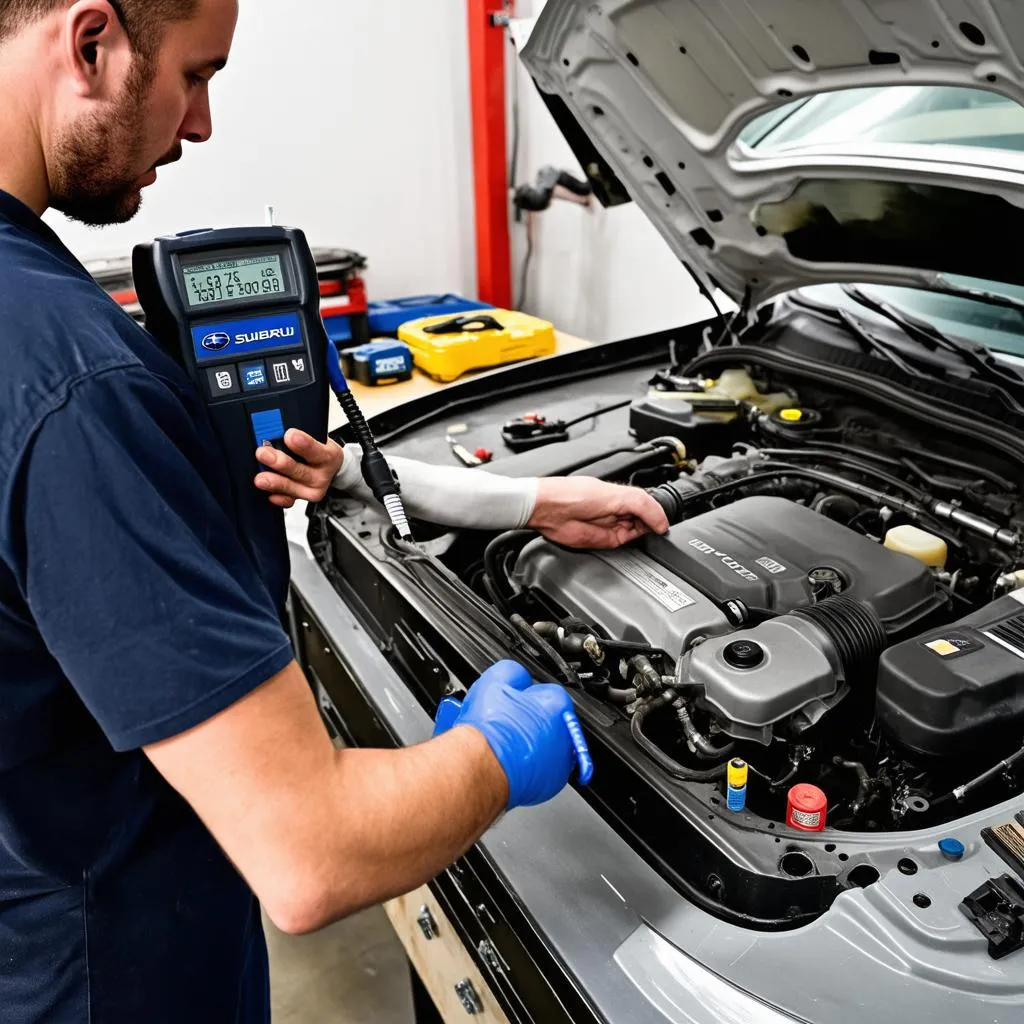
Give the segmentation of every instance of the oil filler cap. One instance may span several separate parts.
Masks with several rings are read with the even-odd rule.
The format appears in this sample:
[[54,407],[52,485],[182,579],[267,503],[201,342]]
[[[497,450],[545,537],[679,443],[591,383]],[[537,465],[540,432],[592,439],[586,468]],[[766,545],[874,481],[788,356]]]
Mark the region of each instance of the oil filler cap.
[[758,643],[746,640],[739,640],[731,643],[726,646],[723,653],[726,662],[735,669],[750,669],[757,668],[765,662],[765,651]]
[[775,424],[791,431],[810,431],[821,424],[822,420],[821,414],[815,410],[798,407],[788,407],[772,413],[770,418]]

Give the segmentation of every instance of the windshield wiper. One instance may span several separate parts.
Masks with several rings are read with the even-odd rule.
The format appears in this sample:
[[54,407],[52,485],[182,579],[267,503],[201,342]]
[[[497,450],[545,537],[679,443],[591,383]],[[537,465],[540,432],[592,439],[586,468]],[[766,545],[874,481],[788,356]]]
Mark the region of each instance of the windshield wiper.
[[1018,299],[1004,294],[983,289],[968,287],[957,285],[940,275],[936,278],[934,283],[927,286],[927,290],[945,295],[972,300],[985,304],[1003,308],[1016,312],[1024,320],[1024,299]]
[[[844,309],[831,305],[820,305],[803,294],[793,297],[795,301],[834,324],[843,327],[848,335],[858,342],[863,350],[891,363],[909,375],[919,377],[928,376],[925,372],[910,362],[900,353],[895,345],[877,336],[866,327],[863,322]],[[934,366],[934,375],[942,377],[942,369]]]
[[940,349],[958,356],[964,364],[974,371],[980,379],[1002,387],[1009,387],[1019,392],[1024,386],[1024,378],[1014,370],[999,363],[985,347],[956,339],[945,334],[925,321],[898,310],[887,303],[872,297],[853,285],[842,285],[842,291],[853,301],[883,317],[902,329],[906,336],[934,352]]
[[867,351],[875,354],[896,366],[901,370],[910,375],[920,377],[927,376],[924,372],[910,363],[889,343],[876,336],[866,328],[864,324],[845,310],[837,309],[836,313],[840,321],[850,335],[856,339]]

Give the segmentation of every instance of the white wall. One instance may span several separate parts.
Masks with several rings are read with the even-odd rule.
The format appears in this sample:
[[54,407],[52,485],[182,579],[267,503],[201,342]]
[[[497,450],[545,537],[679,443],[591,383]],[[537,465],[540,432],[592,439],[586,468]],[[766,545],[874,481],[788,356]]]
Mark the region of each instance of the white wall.
[[263,223],[265,205],[275,204],[278,223],[303,227],[313,243],[353,248],[370,257],[370,296],[382,297],[450,290],[475,293],[475,264],[465,4],[457,0],[422,2],[410,0],[241,0],[241,16],[230,66],[213,81],[215,133],[211,143],[187,147],[183,162],[160,170],[160,181],[147,191],[142,213],[129,225],[96,231],[51,214],[47,217],[79,258],[127,254],[135,242],[193,227]]
[[[278,223],[303,227],[314,244],[351,247],[369,256],[371,298],[447,290],[476,295],[474,214],[465,0],[241,0],[241,17],[230,66],[211,87],[216,131],[211,143],[187,147],[183,162],[160,170],[160,182],[147,191],[142,213],[127,226],[98,230],[73,224],[53,213],[47,217],[80,258],[127,254],[136,242],[194,227],[263,223],[265,205],[274,204]],[[655,230],[635,206],[589,210],[561,203],[535,219],[537,245],[525,308],[582,337],[602,340],[650,331],[705,317],[708,307]],[[519,182],[531,180],[546,163],[583,173],[511,49],[518,77],[522,125]],[[522,256],[525,224],[512,226],[516,269]],[[518,14],[531,14],[531,0],[518,0]]]
[[[558,201],[548,211],[533,217],[535,248],[527,288],[526,309],[556,323],[562,329],[592,340],[610,340],[659,330],[706,318],[713,313],[687,272],[643,213],[632,204],[605,210],[595,201],[589,208]],[[518,185],[534,180],[539,169],[549,164],[569,171],[581,180],[586,178],[528,75],[520,63],[517,74],[522,127]],[[512,230],[517,284],[525,247],[526,220]],[[539,14],[545,0],[519,0],[516,13],[522,18]]]

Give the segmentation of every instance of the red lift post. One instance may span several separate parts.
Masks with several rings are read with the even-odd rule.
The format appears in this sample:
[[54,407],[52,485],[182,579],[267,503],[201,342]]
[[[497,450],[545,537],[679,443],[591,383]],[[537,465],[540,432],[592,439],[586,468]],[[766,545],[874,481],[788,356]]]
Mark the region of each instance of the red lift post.
[[475,185],[478,292],[479,299],[500,308],[510,308],[512,301],[511,260],[511,243],[509,223],[509,186],[507,160],[505,28],[508,10],[499,0],[467,0],[469,21],[470,82],[472,107],[472,131]]

